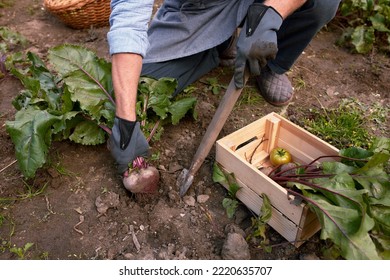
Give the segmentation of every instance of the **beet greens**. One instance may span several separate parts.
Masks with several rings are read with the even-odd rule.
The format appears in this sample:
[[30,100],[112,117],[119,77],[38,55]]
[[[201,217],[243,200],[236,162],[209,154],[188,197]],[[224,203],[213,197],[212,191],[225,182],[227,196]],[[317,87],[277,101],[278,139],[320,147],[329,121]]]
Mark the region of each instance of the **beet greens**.
[[[60,45],[49,50],[48,57],[49,68],[36,54],[28,52],[26,58],[22,54],[18,55],[14,61],[8,63],[10,73],[19,79],[25,87],[13,101],[13,105],[17,110],[14,121],[6,121],[6,128],[15,146],[16,157],[21,171],[26,178],[34,177],[37,170],[45,164],[47,155],[52,141],[70,140],[83,145],[97,145],[105,142],[113,124],[115,113],[115,95],[113,91],[111,72],[111,64],[84,47],[71,45]],[[161,134],[163,125],[168,123],[177,124],[191,109],[195,118],[196,97],[170,98],[177,85],[177,80],[167,78],[155,79],[142,77],[138,88],[137,115],[143,124],[142,129],[149,142],[154,135],[156,141]]]

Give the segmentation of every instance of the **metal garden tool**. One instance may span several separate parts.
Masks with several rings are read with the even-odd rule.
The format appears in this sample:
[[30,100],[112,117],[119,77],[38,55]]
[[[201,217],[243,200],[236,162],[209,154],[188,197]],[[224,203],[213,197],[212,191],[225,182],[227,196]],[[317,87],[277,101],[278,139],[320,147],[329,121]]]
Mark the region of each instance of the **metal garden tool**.
[[[238,89],[235,85],[233,77],[229,84],[227,89],[212,119],[192,161],[191,165],[189,169],[183,169],[179,176],[177,180],[177,185],[180,189],[180,196],[183,197],[186,193],[189,188],[192,184],[196,173],[199,169],[208,155],[220,132],[231,112],[243,89],[243,88]],[[249,71],[246,70],[245,73],[244,82],[246,82],[249,77]]]

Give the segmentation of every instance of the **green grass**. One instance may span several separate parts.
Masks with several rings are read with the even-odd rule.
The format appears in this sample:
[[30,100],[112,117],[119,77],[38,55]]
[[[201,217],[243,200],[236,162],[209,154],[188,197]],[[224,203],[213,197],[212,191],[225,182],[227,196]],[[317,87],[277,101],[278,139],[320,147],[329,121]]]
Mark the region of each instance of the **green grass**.
[[305,128],[312,133],[336,147],[340,149],[352,146],[366,148],[370,146],[374,138],[374,136],[370,130],[375,131],[376,128],[380,128],[386,119],[384,116],[386,116],[388,112],[388,108],[386,113],[384,108],[380,106],[372,106],[369,108],[364,104],[356,100],[347,99],[343,99],[338,107],[329,109],[323,107],[319,110],[313,109],[311,110],[311,116],[304,121]]
[[29,184],[23,180],[23,182],[26,188],[26,192],[20,194],[19,197],[20,200],[29,199],[40,195],[44,192],[46,188],[48,183],[47,182],[41,187],[37,189],[35,186]]
[[27,181],[22,180],[24,185],[26,188],[25,192],[23,192],[19,194],[15,197],[0,197],[0,206],[5,205],[7,205],[15,201],[19,201],[33,198],[42,194],[43,194],[48,184],[47,182],[41,187],[37,187],[26,182]]
[[10,7],[14,5],[14,0],[0,0],[0,8]]
[[261,96],[257,89],[258,88],[246,86],[244,89],[236,104],[237,107],[239,107],[243,105],[257,105],[264,104],[264,100]]
[[293,77],[294,89],[299,91],[300,90],[306,88],[306,84],[305,80],[301,77],[295,77],[294,79]]
[[67,169],[66,169],[61,161],[62,159],[62,155],[61,155],[57,152],[52,158],[48,158],[48,161],[46,165],[48,169],[49,168],[51,167],[55,170],[61,175],[73,177],[75,177],[80,174],[78,174]]
[[0,253],[3,253],[11,249],[11,238],[13,235],[15,231],[15,225],[14,221],[10,218],[5,216],[2,214],[0,214],[0,234],[1,232],[0,239]]

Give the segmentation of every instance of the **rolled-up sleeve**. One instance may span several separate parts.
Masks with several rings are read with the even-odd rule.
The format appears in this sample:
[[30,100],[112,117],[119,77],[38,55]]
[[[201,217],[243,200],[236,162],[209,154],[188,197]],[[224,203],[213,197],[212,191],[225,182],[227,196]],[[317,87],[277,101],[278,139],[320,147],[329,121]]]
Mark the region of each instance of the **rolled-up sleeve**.
[[111,0],[110,29],[107,36],[109,47],[109,51],[111,55],[117,53],[137,53],[144,57],[147,49],[149,45],[147,35],[147,30],[153,7],[154,0]]

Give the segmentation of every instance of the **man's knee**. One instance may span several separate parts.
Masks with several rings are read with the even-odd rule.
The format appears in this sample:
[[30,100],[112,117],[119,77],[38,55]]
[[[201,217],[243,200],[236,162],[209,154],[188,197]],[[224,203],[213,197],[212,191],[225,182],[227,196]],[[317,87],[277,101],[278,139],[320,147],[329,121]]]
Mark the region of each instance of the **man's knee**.
[[334,18],[338,9],[340,2],[340,0],[309,0],[305,3],[310,4],[308,3],[312,4],[312,11],[317,19],[318,23],[319,26],[323,26],[325,25]]

